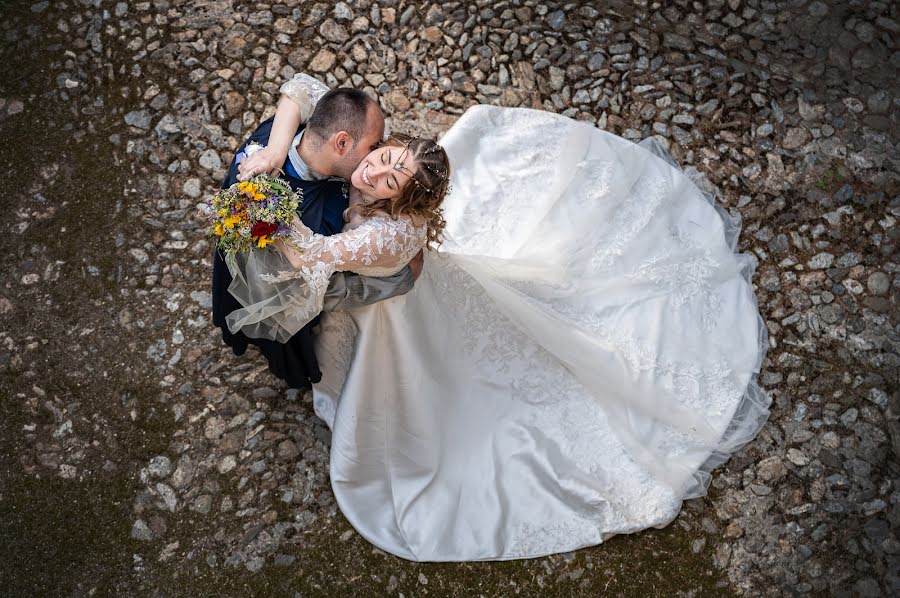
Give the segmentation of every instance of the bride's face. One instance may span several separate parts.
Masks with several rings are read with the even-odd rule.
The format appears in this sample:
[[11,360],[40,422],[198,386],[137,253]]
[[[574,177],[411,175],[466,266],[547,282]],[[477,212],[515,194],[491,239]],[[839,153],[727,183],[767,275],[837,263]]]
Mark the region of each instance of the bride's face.
[[[417,166],[405,147],[386,145],[371,152],[363,159],[351,176],[350,183],[366,197],[372,200],[389,199],[399,196],[400,192],[417,170]],[[394,166],[399,162],[402,168],[398,169]]]

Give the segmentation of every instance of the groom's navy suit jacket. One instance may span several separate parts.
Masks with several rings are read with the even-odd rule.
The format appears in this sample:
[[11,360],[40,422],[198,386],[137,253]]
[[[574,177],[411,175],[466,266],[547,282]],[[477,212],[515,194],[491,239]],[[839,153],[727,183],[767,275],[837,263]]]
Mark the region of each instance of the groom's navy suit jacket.
[[[318,317],[283,344],[271,340],[249,338],[241,332],[234,334],[229,331],[225,319],[228,314],[242,307],[228,291],[232,278],[221,253],[216,250],[214,258],[212,290],[213,323],[221,329],[223,339],[237,355],[243,354],[249,344],[256,345],[266,357],[271,371],[277,376],[283,379],[293,388],[307,388],[322,378],[314,350],[311,328],[317,324]],[[296,190],[303,191],[303,200],[300,206],[302,222],[315,232],[326,235],[338,234],[343,228],[343,212],[349,205],[343,182],[334,180],[307,181],[295,178],[285,173],[281,176]],[[262,123],[239,149],[238,154],[252,141],[266,146],[274,120],[270,118]],[[237,181],[238,170],[235,158],[231,164],[222,188],[227,188]]]

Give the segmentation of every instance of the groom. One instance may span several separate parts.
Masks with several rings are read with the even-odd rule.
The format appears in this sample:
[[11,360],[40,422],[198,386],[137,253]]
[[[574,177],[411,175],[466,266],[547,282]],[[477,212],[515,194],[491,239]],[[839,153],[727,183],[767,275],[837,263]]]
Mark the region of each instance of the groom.
[[[384,132],[384,117],[377,103],[362,91],[338,87],[320,98],[307,124],[299,127],[283,167],[283,177],[294,189],[302,192],[303,198],[300,208],[302,222],[315,232],[326,235],[336,234],[344,228],[343,212],[349,206],[344,183],[367,154],[380,143]],[[319,322],[317,317],[285,343],[248,337],[241,332],[231,333],[225,320],[229,313],[242,307],[228,291],[232,278],[221,253],[216,250],[214,258],[212,290],[213,323],[222,330],[222,337],[236,355],[242,355],[250,344],[256,345],[266,357],[272,373],[285,380],[290,388],[307,388],[322,378],[313,346],[312,328]],[[413,287],[414,275],[408,266],[395,276],[383,278],[370,278],[348,273],[336,273],[332,278],[325,299],[325,310],[345,309],[373,303],[408,292]],[[222,188],[226,188],[238,181],[238,159],[250,141],[267,146],[274,119],[270,118],[261,124],[240,148],[231,164]]]

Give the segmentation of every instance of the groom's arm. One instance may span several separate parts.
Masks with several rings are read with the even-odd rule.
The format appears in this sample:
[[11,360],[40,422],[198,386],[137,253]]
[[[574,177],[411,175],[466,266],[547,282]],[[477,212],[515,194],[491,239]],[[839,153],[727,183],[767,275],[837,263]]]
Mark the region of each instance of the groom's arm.
[[407,265],[403,270],[393,276],[376,278],[358,275],[350,272],[341,272],[334,274],[331,278],[324,299],[324,311],[333,311],[350,309],[376,303],[397,296],[402,295],[412,290],[416,277],[411,267]]

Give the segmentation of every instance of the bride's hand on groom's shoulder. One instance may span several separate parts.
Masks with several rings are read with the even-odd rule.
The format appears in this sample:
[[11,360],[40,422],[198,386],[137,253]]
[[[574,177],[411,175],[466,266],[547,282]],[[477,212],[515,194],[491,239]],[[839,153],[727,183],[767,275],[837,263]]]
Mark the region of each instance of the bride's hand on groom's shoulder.
[[280,172],[281,168],[285,161],[287,155],[282,155],[271,148],[265,148],[254,153],[241,161],[238,165],[238,180],[244,180],[256,175],[265,173],[277,176]]

